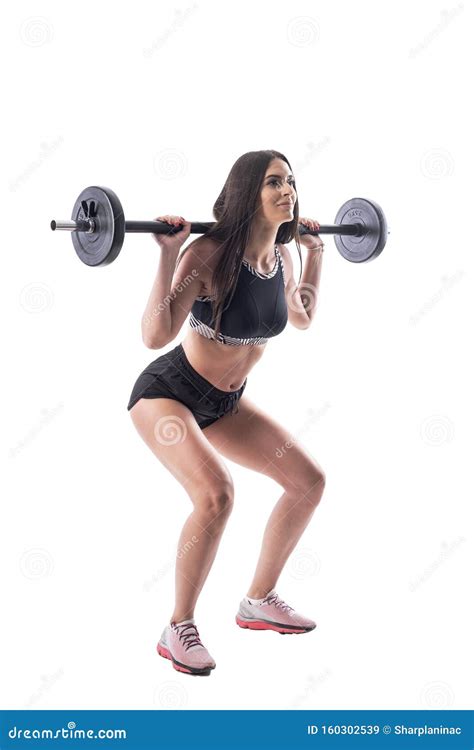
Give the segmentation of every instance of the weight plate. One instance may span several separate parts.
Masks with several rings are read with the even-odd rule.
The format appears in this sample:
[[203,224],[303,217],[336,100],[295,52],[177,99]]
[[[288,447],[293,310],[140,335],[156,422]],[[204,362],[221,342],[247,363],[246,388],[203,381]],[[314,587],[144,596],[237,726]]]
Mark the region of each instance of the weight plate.
[[71,218],[76,221],[80,219],[93,218],[96,227],[92,233],[82,232],[72,232],[72,238],[73,244],[77,254],[81,261],[90,266],[104,266],[114,261],[119,254],[123,243],[125,232],[125,218],[121,204],[116,194],[110,189],[104,187],[92,186],[82,191],[74,205]]
[[341,225],[359,223],[363,225],[365,231],[361,236],[347,235],[335,235],[334,239],[339,253],[347,260],[357,263],[361,263],[371,261],[381,253],[385,245],[387,237],[387,223],[381,207],[374,201],[362,198],[353,198],[342,205],[335,218],[335,224]]

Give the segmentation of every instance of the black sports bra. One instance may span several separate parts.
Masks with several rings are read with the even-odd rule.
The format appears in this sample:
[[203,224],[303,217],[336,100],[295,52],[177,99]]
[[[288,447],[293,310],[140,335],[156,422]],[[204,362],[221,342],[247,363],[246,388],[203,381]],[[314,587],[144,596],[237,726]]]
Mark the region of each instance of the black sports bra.
[[[283,331],[287,323],[288,315],[285,293],[285,284],[283,263],[277,245],[275,245],[275,266],[268,274],[261,273],[251,266],[247,260],[243,259],[234,295],[231,304],[222,313],[219,335],[217,339],[221,343],[230,345],[263,344]],[[198,296],[193,304],[189,322],[191,327],[206,338],[216,339],[215,330],[210,327],[212,316],[211,297]]]

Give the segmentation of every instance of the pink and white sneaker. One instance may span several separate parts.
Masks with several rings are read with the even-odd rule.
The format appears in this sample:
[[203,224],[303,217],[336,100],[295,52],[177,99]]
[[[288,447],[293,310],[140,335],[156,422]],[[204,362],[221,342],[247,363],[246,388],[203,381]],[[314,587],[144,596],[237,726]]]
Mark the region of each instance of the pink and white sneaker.
[[217,665],[201,642],[198,631],[193,619],[176,624],[174,622],[166,626],[157,645],[158,655],[171,660],[174,668],[178,671],[195,675],[209,675],[211,670]]
[[260,604],[252,604],[246,596],[241,602],[236,617],[236,622],[240,627],[255,630],[273,630],[282,634],[297,633],[306,633],[316,628],[316,623],[312,620],[296,613],[294,609],[288,605],[277,595],[273,588]]

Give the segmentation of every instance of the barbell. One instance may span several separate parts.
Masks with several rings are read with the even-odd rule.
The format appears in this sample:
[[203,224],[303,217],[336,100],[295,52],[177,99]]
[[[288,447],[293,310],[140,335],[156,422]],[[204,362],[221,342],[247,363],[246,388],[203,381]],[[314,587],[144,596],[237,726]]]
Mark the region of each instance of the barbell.
[[[82,191],[75,202],[72,212],[71,220],[65,221],[52,220],[50,225],[52,230],[70,231],[75,251],[82,262],[89,266],[105,266],[114,261],[120,253],[123,244],[125,233],[173,234],[180,231],[180,227],[172,227],[165,222],[151,221],[126,221],[121,203],[115,192],[108,188],[91,185]],[[386,242],[388,231],[386,220],[383,212],[379,205],[372,200],[361,198],[352,198],[342,205],[337,213],[334,225],[321,225],[317,232],[309,229],[303,225],[298,226],[299,234],[333,234],[336,246],[339,252],[346,260],[356,263],[362,263],[374,260],[382,251]],[[213,226],[214,222],[191,222],[191,234],[204,234]]]

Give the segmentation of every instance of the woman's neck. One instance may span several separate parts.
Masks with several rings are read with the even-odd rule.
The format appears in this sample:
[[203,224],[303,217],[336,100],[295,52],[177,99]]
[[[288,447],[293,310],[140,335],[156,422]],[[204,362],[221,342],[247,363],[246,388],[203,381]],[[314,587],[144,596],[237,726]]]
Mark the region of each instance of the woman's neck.
[[267,266],[273,264],[274,254],[274,250],[278,228],[273,224],[266,224],[252,227],[250,238],[244,252],[244,257],[251,263],[258,264],[262,266]]

